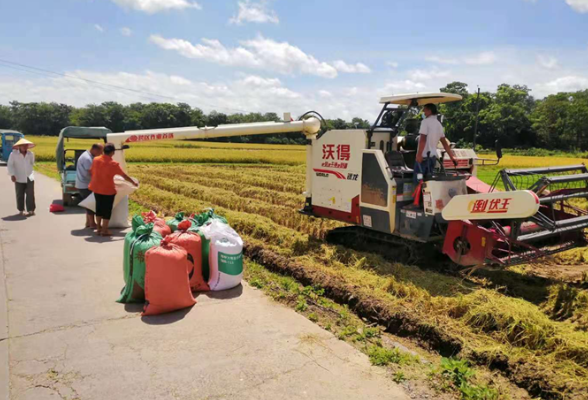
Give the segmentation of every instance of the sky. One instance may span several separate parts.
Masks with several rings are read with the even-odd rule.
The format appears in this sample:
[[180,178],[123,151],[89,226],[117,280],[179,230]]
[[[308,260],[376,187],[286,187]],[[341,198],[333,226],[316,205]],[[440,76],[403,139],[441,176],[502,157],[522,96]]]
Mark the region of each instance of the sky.
[[295,116],[314,109],[326,117],[350,119],[356,116],[372,120],[379,110],[378,99],[383,96],[419,92],[434,92],[455,80],[467,83],[470,91],[483,90],[493,91],[502,83],[528,85],[537,99],[557,92],[588,89],[588,0],[373,0],[367,1],[331,0],[0,0],[0,105],[16,99],[23,102],[52,101],[78,106],[114,100],[126,104],[137,102],[186,102],[207,112],[291,112]]

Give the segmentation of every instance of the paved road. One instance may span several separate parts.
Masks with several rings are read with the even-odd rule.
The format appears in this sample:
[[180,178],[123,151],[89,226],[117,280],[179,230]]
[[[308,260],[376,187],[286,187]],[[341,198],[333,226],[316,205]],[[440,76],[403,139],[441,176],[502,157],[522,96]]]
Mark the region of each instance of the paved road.
[[392,382],[385,370],[371,366],[366,356],[291,310],[270,300],[260,292],[247,286],[212,296],[198,296],[198,303],[190,310],[142,319],[137,306],[126,306],[115,302],[122,285],[122,234],[107,241],[79,228],[85,219],[80,210],[72,210],[63,214],[49,214],[48,205],[61,197],[58,183],[44,176],[37,175],[36,187],[38,215],[27,219],[12,216],[15,212],[13,187],[0,166],[0,262],[0,399],[27,400],[64,399],[72,400],[195,399],[409,399],[403,390]]

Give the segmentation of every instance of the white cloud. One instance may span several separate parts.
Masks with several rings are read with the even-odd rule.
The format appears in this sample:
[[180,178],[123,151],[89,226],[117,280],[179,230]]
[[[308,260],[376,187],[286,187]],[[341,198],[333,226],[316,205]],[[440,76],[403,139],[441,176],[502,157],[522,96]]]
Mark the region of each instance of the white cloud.
[[232,17],[229,21],[229,23],[234,24],[241,25],[245,22],[262,23],[270,23],[277,24],[279,23],[279,19],[276,13],[272,10],[267,10],[267,5],[264,1],[257,3],[247,1],[239,1],[238,4],[239,10],[237,15]]
[[333,65],[318,60],[314,57],[304,52],[299,48],[286,42],[279,42],[259,36],[255,39],[242,41],[241,46],[232,48],[225,47],[220,41],[212,39],[202,39],[200,43],[196,44],[180,39],[167,39],[157,35],[151,35],[150,41],[163,49],[175,51],[187,58],[200,59],[228,66],[234,66],[268,70],[291,75],[296,73],[314,75],[329,78],[334,78],[338,75],[337,70]]
[[331,64],[339,71],[345,73],[372,73],[371,69],[363,63],[349,64],[341,60],[337,60]]
[[385,64],[394,69],[399,67],[399,63],[397,62],[396,62],[389,61]]
[[540,66],[547,69],[551,70],[555,69],[560,66],[559,65],[557,58],[551,56],[537,55],[537,60]]
[[566,0],[566,3],[574,10],[580,13],[588,13],[588,0]]
[[102,33],[104,32],[104,28],[100,25],[99,24],[95,24],[94,27],[96,30]]
[[[571,8],[577,12],[582,13],[588,13],[588,0],[565,0],[565,1]],[[537,0],[523,0],[525,1],[533,4],[537,3]]]
[[199,3],[187,0],[110,0],[121,7],[128,9],[132,9],[150,14],[152,14],[163,11],[176,10],[181,10],[191,8],[200,10],[202,7]]
[[496,54],[492,51],[486,51],[476,54],[472,54],[460,57],[450,57],[430,56],[425,58],[425,60],[431,62],[440,64],[455,65],[463,64],[472,65],[486,65],[493,64],[497,59]]
[[[262,112],[275,111],[279,113],[286,111],[301,113],[306,110],[307,97],[284,86],[278,78],[266,78],[253,75],[244,75],[235,80],[216,82],[193,81],[184,77],[146,71],[138,74],[122,72],[114,73],[102,73],[87,71],[68,71],[66,77],[24,79],[12,77],[0,76],[0,91],[7,98],[26,102],[37,101],[55,101],[81,107],[91,101],[98,104],[105,101],[115,101],[125,104],[136,102],[185,102],[209,112],[214,109],[228,114],[243,111],[257,111]],[[87,82],[77,78],[87,79],[109,85],[131,89],[132,91]]]
[[486,65],[493,64],[497,58],[495,53],[491,51],[486,51],[488,52],[483,52],[476,55],[468,56],[463,59],[464,63],[470,65]]
[[408,74],[409,78],[414,81],[418,81],[429,80],[437,78],[444,78],[450,75],[450,71],[441,71],[435,68],[429,70],[425,70],[417,69],[409,71]]
[[123,36],[127,36],[127,37],[132,35],[132,31],[131,29],[127,27],[124,27],[120,29],[120,31]]
[[319,90],[318,94],[320,95],[318,96],[325,98],[329,98],[333,96],[332,93],[326,90]]
[[402,80],[394,81],[386,83],[384,87],[378,92],[383,95],[387,95],[398,94],[408,92],[420,92],[424,91],[427,87],[424,83],[418,82],[408,79],[406,80]]
[[437,56],[430,56],[425,58],[426,61],[442,64],[446,64],[453,65],[459,64],[459,60],[452,58],[445,58]]
[[552,94],[560,92],[571,92],[581,90],[588,89],[588,77],[577,76],[572,74],[571,76],[567,76],[561,77],[545,83],[537,85],[537,90],[541,92],[545,92],[547,94]]

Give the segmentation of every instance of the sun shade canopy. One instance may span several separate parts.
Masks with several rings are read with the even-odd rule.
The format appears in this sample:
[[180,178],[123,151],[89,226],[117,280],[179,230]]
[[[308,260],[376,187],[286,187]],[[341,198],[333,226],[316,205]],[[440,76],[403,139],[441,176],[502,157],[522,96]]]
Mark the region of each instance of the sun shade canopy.
[[436,104],[459,101],[463,99],[461,95],[449,93],[415,93],[413,94],[403,94],[383,97],[379,100],[382,105],[387,103],[401,105],[411,105],[414,100],[420,106],[431,103],[432,104]]
[[68,138],[83,139],[99,139],[106,140],[108,134],[113,132],[109,129],[104,127],[73,127],[69,126],[61,130],[56,148],[56,161],[58,170],[62,173],[65,160],[64,149],[64,139]]

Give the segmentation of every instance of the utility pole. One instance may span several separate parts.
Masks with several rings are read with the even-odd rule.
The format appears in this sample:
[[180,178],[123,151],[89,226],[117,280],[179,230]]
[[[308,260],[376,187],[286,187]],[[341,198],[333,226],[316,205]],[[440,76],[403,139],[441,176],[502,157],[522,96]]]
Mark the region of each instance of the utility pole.
[[474,132],[473,139],[473,149],[475,152],[476,146],[476,142],[478,130],[479,112],[479,107],[480,91],[480,87],[478,86],[477,96],[476,105],[476,115]]

